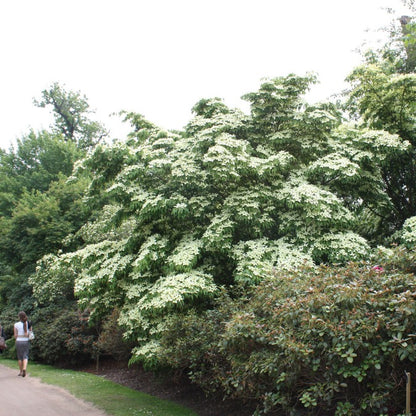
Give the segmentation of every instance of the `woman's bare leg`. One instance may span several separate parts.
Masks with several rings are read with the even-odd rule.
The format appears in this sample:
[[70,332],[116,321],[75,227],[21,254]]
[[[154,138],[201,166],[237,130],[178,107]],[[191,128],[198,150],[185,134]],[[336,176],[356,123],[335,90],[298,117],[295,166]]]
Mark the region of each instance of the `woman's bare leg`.
[[24,377],[26,376],[26,372],[28,361],[28,359],[24,359],[22,365],[22,376]]

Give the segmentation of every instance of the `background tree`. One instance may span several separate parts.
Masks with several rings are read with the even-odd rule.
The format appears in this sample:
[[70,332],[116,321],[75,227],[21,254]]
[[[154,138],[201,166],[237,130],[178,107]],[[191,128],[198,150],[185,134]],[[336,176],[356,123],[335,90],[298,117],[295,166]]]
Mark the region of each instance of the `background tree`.
[[17,140],[16,149],[12,147],[8,152],[0,150],[0,214],[6,217],[10,216],[12,211],[24,192],[44,192],[48,190],[51,183],[58,180],[61,175],[69,176],[72,172],[74,161],[82,156],[83,152],[78,149],[74,143],[64,141],[61,136],[54,135],[46,131],[42,131],[38,133],[31,131],[28,135]]
[[[72,284],[72,294],[55,300],[53,304],[41,304],[32,297],[32,288],[28,281],[31,275],[36,269],[36,264],[45,254],[68,250],[75,241],[72,236],[85,222],[91,213],[82,200],[84,192],[90,181],[87,176],[78,175],[76,180],[70,179],[75,162],[85,155],[85,145],[90,146],[97,130],[89,129],[88,119],[84,114],[88,108],[85,100],[80,98],[77,94],[67,93],[55,85],[50,95],[44,95],[51,99],[60,93],[62,99],[67,98],[68,108],[74,116],[73,125],[73,140],[63,135],[59,119],[52,131],[30,132],[17,141],[16,147],[0,153],[0,225],[2,232],[0,239],[0,300],[2,322],[13,324],[18,310],[24,309],[38,325],[46,317],[45,308],[51,313],[51,306],[56,317],[68,310],[77,315],[77,305],[74,299]],[[11,337],[12,327],[6,329]]]
[[42,91],[42,100],[34,100],[35,105],[42,107],[51,107],[55,120],[53,128],[53,132],[62,134],[66,140],[77,142],[80,148],[87,149],[92,147],[102,140],[109,134],[100,123],[91,120],[89,116],[91,113],[88,102],[86,97],[81,95],[80,92],[67,91],[56,82],[47,90]]
[[382,178],[386,194],[391,202],[391,209],[379,214],[377,225],[373,231],[373,235],[392,234],[400,229],[406,219],[416,214],[416,156],[415,152],[416,144],[416,128],[414,115],[416,110],[416,83],[415,64],[416,27],[410,18],[404,16],[401,20],[401,28],[391,32],[390,42],[384,47],[377,51],[370,51],[366,55],[364,64],[356,68],[348,78],[351,86],[347,104],[348,109],[362,125],[375,129],[382,129],[394,134],[399,135],[401,139],[410,143],[405,153],[391,153],[381,165]]
[[3,231],[0,241],[0,259],[20,272],[29,268],[33,271],[37,260],[48,252],[57,250],[61,245],[61,241],[70,231],[68,220],[77,228],[82,221],[81,208],[75,201],[80,199],[86,185],[85,180],[80,180],[77,184],[67,182],[75,161],[85,153],[72,142],[65,142],[61,135],[56,136],[46,131],[36,133],[31,131],[28,135],[17,141],[17,148],[0,154],[0,205],[2,209],[0,219]]

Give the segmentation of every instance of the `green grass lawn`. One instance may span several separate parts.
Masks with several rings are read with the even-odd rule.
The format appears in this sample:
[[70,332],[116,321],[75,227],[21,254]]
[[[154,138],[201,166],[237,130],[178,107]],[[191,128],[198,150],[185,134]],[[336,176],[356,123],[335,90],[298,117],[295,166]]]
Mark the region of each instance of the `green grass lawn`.
[[[61,387],[68,391],[76,397],[84,400],[93,404],[98,408],[102,409],[110,415],[117,416],[138,416],[142,415],[151,416],[197,416],[197,414],[191,410],[179,405],[166,400],[162,400],[144,393],[125,387],[95,375],[87,373],[68,370],[57,369],[53,367],[30,362],[28,368],[28,374],[32,377],[36,377],[40,379],[45,383]],[[0,359],[0,363],[9,367],[17,368],[17,362],[12,360],[4,359]]]

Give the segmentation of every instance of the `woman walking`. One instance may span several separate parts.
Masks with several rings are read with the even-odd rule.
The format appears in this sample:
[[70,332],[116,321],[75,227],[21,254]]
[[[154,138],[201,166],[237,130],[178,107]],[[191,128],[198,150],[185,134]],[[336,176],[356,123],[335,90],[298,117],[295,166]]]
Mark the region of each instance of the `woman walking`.
[[14,324],[14,337],[16,341],[16,349],[19,367],[20,372],[19,372],[18,376],[25,377],[27,368],[29,353],[29,330],[31,329],[30,324],[27,319],[27,316],[25,312],[21,311],[18,315],[19,321]]

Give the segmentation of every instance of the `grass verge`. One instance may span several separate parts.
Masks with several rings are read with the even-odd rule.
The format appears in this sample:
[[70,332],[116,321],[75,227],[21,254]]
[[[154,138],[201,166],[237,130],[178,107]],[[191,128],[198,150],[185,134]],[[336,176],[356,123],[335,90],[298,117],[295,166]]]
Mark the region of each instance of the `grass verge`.
[[[95,375],[87,373],[68,370],[57,369],[53,367],[30,362],[28,368],[28,374],[32,377],[36,377],[45,383],[61,387],[68,391],[76,397],[91,403],[98,408],[102,409],[108,414],[114,416],[197,416],[197,414],[191,410],[170,401],[159,399],[155,397],[118,384]],[[1,359],[0,364],[13,368],[17,368],[17,362],[9,359]]]

